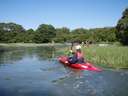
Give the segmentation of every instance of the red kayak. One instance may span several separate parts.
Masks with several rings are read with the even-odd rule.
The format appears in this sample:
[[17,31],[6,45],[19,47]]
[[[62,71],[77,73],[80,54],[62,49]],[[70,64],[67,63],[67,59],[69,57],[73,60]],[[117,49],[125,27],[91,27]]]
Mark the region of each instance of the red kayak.
[[69,67],[77,69],[84,70],[97,71],[102,71],[102,69],[96,67],[90,63],[88,62],[80,64],[79,63],[73,64],[69,64],[68,59],[68,57],[66,56],[61,56],[58,58],[59,62],[60,62],[65,65],[69,66]]

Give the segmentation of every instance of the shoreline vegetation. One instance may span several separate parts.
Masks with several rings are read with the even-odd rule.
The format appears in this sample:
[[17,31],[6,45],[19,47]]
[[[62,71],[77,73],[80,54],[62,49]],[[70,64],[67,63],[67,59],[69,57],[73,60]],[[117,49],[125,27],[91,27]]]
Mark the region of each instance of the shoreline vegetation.
[[116,46],[110,45],[108,46],[91,46],[88,48],[83,48],[83,52],[85,53],[85,59],[86,57],[87,61],[90,61],[95,64],[100,66],[109,68],[124,69],[128,69],[128,57],[127,59],[128,55],[128,47],[126,46]]

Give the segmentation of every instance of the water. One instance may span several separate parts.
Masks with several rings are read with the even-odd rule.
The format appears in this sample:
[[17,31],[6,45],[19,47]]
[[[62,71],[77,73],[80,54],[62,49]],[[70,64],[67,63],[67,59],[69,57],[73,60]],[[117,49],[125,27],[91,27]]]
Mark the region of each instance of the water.
[[128,90],[127,92],[128,86],[128,82],[127,84],[128,78],[128,71],[118,70],[113,70],[105,69],[105,70],[101,72],[83,71],[71,69],[67,67],[64,66],[57,61],[57,56],[61,55],[60,54],[56,53],[54,48],[50,47],[1,47],[0,50],[0,96],[128,96]]

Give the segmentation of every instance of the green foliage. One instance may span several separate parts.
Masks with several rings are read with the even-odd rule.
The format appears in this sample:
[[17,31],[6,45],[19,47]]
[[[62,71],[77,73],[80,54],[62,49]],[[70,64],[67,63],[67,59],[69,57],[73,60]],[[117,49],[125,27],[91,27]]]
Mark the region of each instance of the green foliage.
[[52,41],[52,39],[56,36],[56,32],[55,34],[56,31],[55,28],[51,25],[43,24],[41,24],[36,31],[35,35],[34,40],[36,43],[47,43]]
[[60,43],[77,41],[82,42],[90,41],[95,43],[96,42],[113,42],[117,41],[115,33],[116,31],[114,27],[99,28],[91,29],[88,30],[83,28],[78,28],[71,31],[70,30],[69,28],[64,27],[60,28],[56,28],[56,29],[51,25],[46,24],[42,24],[38,27],[36,31],[35,31],[32,29],[25,30],[22,26],[14,23],[0,23],[0,42],[5,43],[15,43],[19,42],[30,43],[46,43],[54,41]]
[[68,41],[70,37],[69,38],[70,32],[70,30],[68,28],[64,27],[60,28],[56,28],[56,37],[54,39],[55,42],[64,42]]
[[127,45],[128,45],[128,9],[127,7],[123,13],[123,16],[122,17],[118,22],[116,27],[117,31],[116,36],[117,34],[117,37],[122,44]]
[[72,35],[71,41],[81,41],[79,42],[83,41],[86,41],[88,37],[87,34],[88,30],[87,30],[83,28],[78,28],[71,31],[71,37]]
[[74,30],[72,30],[72,33],[77,34],[83,34],[87,33],[88,30],[87,30],[83,28],[78,28]]
[[107,42],[112,42],[116,41],[115,30],[116,29],[112,27],[104,28],[100,28],[92,29],[88,30],[83,28],[78,28],[71,31],[70,30],[69,28],[64,27],[60,28],[56,28],[56,29],[51,25],[45,24],[41,24],[35,32],[33,29],[31,29],[25,30],[22,26],[14,23],[0,23],[0,42],[7,43],[15,43],[19,42],[30,43],[47,43],[52,41],[59,42],[66,42],[79,41],[83,42],[82,41],[102,42],[102,41]]
[[89,30],[94,32],[93,33],[92,35],[94,39],[92,39],[96,42],[112,42],[116,41],[116,34],[115,36],[116,29],[113,27],[108,27],[104,28],[99,28]]
[[[7,43],[20,42],[24,39],[22,39],[21,38],[23,37],[18,35],[25,33],[23,32],[25,32],[25,30],[21,25],[13,23],[0,23],[0,36],[1,34],[0,38],[0,42]],[[21,39],[22,40],[18,40],[20,39]]]
[[88,30],[86,29],[80,28],[76,29],[71,32],[71,41],[82,41],[80,42],[84,41],[99,42],[115,42],[116,40],[116,34],[115,36],[116,29],[113,27],[108,27],[104,28],[97,28]]
[[25,30],[21,25],[13,23],[0,23],[0,30],[4,32],[25,32]]
[[27,43],[33,43],[34,41],[35,31],[32,29],[28,29],[24,34],[24,42]]

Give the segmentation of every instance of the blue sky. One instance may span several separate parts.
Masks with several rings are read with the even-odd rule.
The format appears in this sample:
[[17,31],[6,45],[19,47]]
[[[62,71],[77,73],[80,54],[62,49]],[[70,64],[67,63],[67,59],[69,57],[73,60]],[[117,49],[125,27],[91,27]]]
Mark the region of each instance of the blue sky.
[[114,26],[118,23],[117,22],[122,15],[122,13],[124,10],[124,9],[128,7],[128,0],[0,0],[0,13],[1,11],[0,18],[0,22],[14,22],[21,25],[25,28],[27,29],[30,28],[36,29],[40,24],[50,24],[57,28],[63,27],[67,27],[71,29],[79,28],[83,27],[84,28],[88,28],[105,27]]

